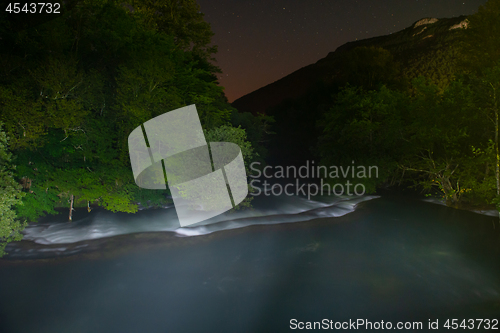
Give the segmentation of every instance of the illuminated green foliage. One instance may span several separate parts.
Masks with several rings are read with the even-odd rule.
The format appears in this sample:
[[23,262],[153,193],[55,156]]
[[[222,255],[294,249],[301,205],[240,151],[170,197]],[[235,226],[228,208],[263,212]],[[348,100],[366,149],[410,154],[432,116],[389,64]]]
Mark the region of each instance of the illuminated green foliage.
[[[230,123],[236,111],[228,104],[215,75],[220,70],[209,62],[216,48],[210,45],[212,34],[209,24],[205,22],[196,2],[191,0],[158,2],[146,0],[131,1],[127,5],[120,1],[85,0],[63,10],[63,14],[35,26],[28,25],[23,29],[3,29],[0,44],[0,118],[10,139],[10,147],[17,157],[17,170],[5,171],[5,176],[14,184],[23,183],[23,192],[7,186],[4,191],[18,200],[5,201],[3,208],[9,211],[9,222],[3,223],[13,230],[10,236],[2,229],[4,240],[18,239],[23,222],[15,222],[15,213],[23,221],[36,221],[40,216],[57,213],[56,207],[68,209],[73,197],[75,207],[100,206],[114,212],[136,213],[139,206],[160,206],[169,202],[169,191],[142,190],[135,184],[130,165],[127,142],[129,133],[144,122],[165,112],[191,104],[196,104],[203,127],[211,133],[223,130],[228,140],[244,140],[244,130],[238,128],[239,122]],[[244,147],[246,156],[253,151],[247,142]],[[22,196],[24,205],[16,205]]]
[[21,190],[21,186],[15,181],[13,171],[14,173],[15,168],[12,164],[12,155],[8,149],[8,139],[6,133],[2,130],[2,125],[0,122],[0,257],[5,254],[4,250],[7,243],[13,241],[17,241],[23,238],[21,232],[24,228],[26,224],[17,218],[15,210],[13,208],[18,205],[23,205],[21,200],[24,194]]

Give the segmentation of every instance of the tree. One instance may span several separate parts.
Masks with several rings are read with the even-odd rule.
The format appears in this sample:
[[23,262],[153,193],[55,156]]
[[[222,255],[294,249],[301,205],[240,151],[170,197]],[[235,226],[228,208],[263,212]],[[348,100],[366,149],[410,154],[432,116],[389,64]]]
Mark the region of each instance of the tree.
[[360,87],[346,86],[336,97],[336,101],[333,105],[318,122],[318,126],[321,131],[317,151],[321,159],[321,164],[329,166],[352,166],[352,161],[357,166],[377,166],[380,171],[379,178],[356,180],[362,181],[369,191],[374,191],[377,186],[386,181],[394,172],[396,168],[396,163],[407,147],[407,142],[402,140],[401,127],[403,110],[408,100],[404,94],[387,88],[383,85],[380,89],[368,91]]
[[409,116],[404,128],[405,137],[411,143],[410,150],[399,163],[400,168],[408,175],[408,171],[413,172],[411,180],[425,189],[436,187],[442,192],[448,206],[457,207],[461,204],[463,196],[473,190],[472,186],[477,178],[471,170],[477,170],[481,160],[477,158],[476,148],[486,148],[484,143],[480,140],[481,119],[477,114],[473,100],[473,95],[469,87],[458,81],[452,83],[444,93],[440,94],[437,86],[421,77],[413,81],[414,93],[406,110]]
[[500,59],[500,50],[498,46],[500,43],[500,0],[488,0],[484,5],[479,7],[478,12],[468,17],[468,29],[466,29],[463,41],[464,50],[462,51],[463,65],[468,69],[480,73],[482,69],[494,66]]
[[[251,143],[247,139],[246,131],[240,127],[235,127],[228,125],[224,125],[217,128],[210,129],[205,131],[205,138],[208,143],[213,142],[230,142],[236,144],[241,150],[245,166],[247,177],[250,175],[249,166],[253,162],[256,155]],[[239,205],[234,208],[237,210],[246,208],[250,208],[253,197],[247,196]],[[250,192],[254,189],[248,184],[248,191]]]
[[174,36],[176,44],[183,50],[191,50],[207,57],[216,52],[216,47],[209,46],[213,33],[208,23],[203,20],[203,14],[200,10],[200,6],[193,0],[168,0],[164,1],[146,0],[133,0],[129,2],[133,9],[134,14],[140,17],[146,26],[165,34]]
[[247,135],[245,130],[240,127],[235,127],[228,125],[224,125],[217,128],[214,128],[209,130],[205,130],[205,138],[208,143],[213,142],[229,142],[237,144],[240,147],[244,161],[247,167],[247,173],[248,171],[248,166],[253,160],[255,156],[254,150],[251,143],[247,139]]
[[479,113],[485,121],[483,127],[484,141],[492,142],[488,150],[484,149],[481,151],[485,153],[489,151],[494,157],[494,166],[496,197],[494,201],[500,211],[500,153],[499,149],[500,123],[500,109],[500,62],[495,66],[482,69],[482,73],[479,75],[472,73],[467,78],[473,90],[475,99],[475,104]]
[[21,191],[21,186],[15,181],[13,172],[15,168],[12,164],[12,155],[8,150],[8,138],[2,128],[3,124],[0,123],[0,257],[5,254],[4,250],[7,243],[13,241],[18,241],[22,239],[22,235],[20,232],[25,228],[26,224],[18,219],[15,212],[14,207],[22,204],[21,198],[25,195]]
[[478,108],[485,117],[490,120],[494,130],[490,134],[490,139],[494,144],[493,150],[495,158],[495,177],[496,197],[494,201],[500,211],[500,163],[499,140],[499,115],[500,81],[499,77],[500,73],[500,50],[498,46],[500,43],[500,0],[488,0],[484,5],[479,8],[477,13],[469,17],[469,25],[463,40],[463,57],[462,66],[465,73],[465,77],[469,79],[477,97]]

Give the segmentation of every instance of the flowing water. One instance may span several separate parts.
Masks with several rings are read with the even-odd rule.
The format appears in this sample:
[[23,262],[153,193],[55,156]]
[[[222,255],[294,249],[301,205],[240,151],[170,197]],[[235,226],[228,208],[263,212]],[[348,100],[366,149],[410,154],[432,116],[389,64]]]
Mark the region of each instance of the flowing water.
[[[199,225],[180,229],[172,207],[155,210],[145,210],[133,215],[109,213],[101,210],[77,212],[74,223],[64,223],[64,216],[48,217],[26,230],[26,239],[34,242],[21,242],[8,247],[9,257],[0,260],[0,332],[288,332],[292,318],[303,322],[327,319],[336,322],[361,319],[396,323],[400,321],[423,322],[423,331],[427,331],[428,321],[439,319],[440,332],[446,319],[500,318],[500,233],[497,218],[449,208],[400,195],[387,193],[380,197],[336,198],[263,197],[255,202],[256,210],[223,215]],[[103,255],[109,249],[98,247],[118,239],[123,244],[129,244],[126,251]],[[166,246],[157,245],[159,235],[165,235]],[[47,256],[48,252],[55,259],[27,260]],[[91,246],[93,251],[80,252]]]

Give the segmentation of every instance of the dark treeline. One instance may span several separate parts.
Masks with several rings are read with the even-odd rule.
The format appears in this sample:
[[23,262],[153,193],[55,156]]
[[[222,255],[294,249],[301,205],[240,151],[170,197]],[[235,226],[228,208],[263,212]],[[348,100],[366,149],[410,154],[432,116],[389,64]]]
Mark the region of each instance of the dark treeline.
[[[392,185],[410,186],[441,193],[449,206],[460,207],[471,205],[498,205],[500,191],[499,168],[499,140],[500,56],[500,0],[489,0],[476,14],[459,20],[459,26],[449,27],[446,20],[432,22],[409,28],[393,37],[378,39],[389,45],[387,49],[374,45],[359,45],[337,54],[332,64],[337,70],[329,79],[321,80],[302,97],[287,100],[266,112],[277,120],[273,129],[277,134],[270,151],[275,163],[303,164],[306,159],[316,159],[326,166],[361,166],[379,166],[379,178],[356,180],[364,183],[368,191],[375,191],[377,187]],[[418,43],[418,56],[403,49],[404,45],[414,45]],[[335,183],[339,179],[329,179]]]
[[137,212],[139,203],[145,206],[158,206],[167,202],[168,191],[142,190],[135,185],[128,155],[127,138],[132,130],[153,117],[186,105],[196,104],[208,141],[229,141],[241,145],[246,163],[252,158],[262,158],[266,152],[262,145],[267,119],[239,113],[228,104],[215,75],[221,70],[212,64],[216,48],[209,43],[213,34],[194,0],[168,1],[133,0],[128,2],[108,0],[81,0],[61,9],[61,16],[32,24],[13,19],[4,12],[0,18],[0,196],[0,256],[6,243],[21,238],[20,233],[28,221],[36,221],[40,216],[57,213],[56,207],[68,208],[70,220],[72,207],[91,207],[98,205],[115,212]]

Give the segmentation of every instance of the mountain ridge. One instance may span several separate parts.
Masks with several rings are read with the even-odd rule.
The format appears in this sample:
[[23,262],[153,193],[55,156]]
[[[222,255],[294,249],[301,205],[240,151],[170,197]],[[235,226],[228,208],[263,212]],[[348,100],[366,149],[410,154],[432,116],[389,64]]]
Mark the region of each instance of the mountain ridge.
[[[232,106],[242,112],[249,112],[253,114],[266,113],[267,109],[278,105],[286,99],[295,98],[303,95],[318,82],[330,81],[332,77],[336,76],[342,65],[339,61],[340,56],[358,47],[381,47],[391,52],[395,59],[406,69],[414,67],[418,70],[429,71],[424,59],[433,57],[432,53],[438,53],[449,48],[449,43],[457,37],[462,29],[467,27],[467,15],[450,18],[432,18],[428,17],[418,20],[407,28],[391,34],[373,37],[361,40],[351,41],[341,45],[321,59],[312,64],[303,67],[275,81],[233,101]],[[447,76],[447,80],[451,79],[452,68],[449,73],[433,74],[439,76]],[[447,63],[453,68],[453,59],[446,59]],[[417,73],[405,73],[410,78],[415,77]]]

